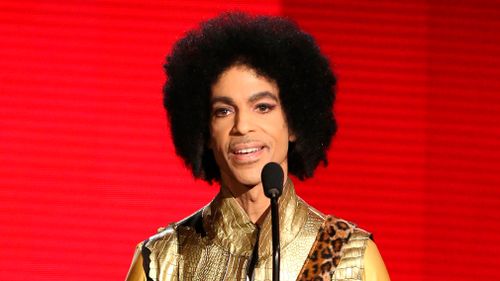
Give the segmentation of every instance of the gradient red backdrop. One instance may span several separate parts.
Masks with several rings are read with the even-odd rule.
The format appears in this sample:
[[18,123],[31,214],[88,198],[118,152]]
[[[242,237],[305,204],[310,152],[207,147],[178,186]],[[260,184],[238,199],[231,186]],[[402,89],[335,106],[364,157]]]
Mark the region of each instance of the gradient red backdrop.
[[480,280],[500,278],[499,258],[500,246],[500,151],[500,96],[500,3],[496,1],[346,1],[147,1],[0,1],[0,236],[4,240],[0,250],[0,280],[122,280],[126,275],[136,243],[154,233],[156,228],[185,217],[207,203],[218,189],[193,179],[174,153],[161,101],[161,89],[164,79],[162,64],[173,43],[198,22],[224,11],[237,9],[250,12],[289,16],[316,37],[323,51],[328,55],[339,78],[339,94],[336,109],[341,127],[329,153],[330,166],[319,168],[314,179],[296,183],[299,195],[322,211],[351,220],[373,233],[393,280]]

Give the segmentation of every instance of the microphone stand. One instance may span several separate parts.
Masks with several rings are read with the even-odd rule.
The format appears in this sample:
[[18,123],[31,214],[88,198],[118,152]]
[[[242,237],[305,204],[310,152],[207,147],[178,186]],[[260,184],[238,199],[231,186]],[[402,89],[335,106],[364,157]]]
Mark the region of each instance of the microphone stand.
[[280,254],[279,223],[278,196],[272,196],[270,200],[271,202],[271,206],[272,228],[272,238],[273,260],[273,266],[272,281],[279,281],[280,279],[279,275],[280,271]]
[[272,227],[272,240],[273,256],[272,281],[279,281],[280,277],[279,275],[280,271],[280,258],[279,225],[279,218],[278,199],[282,193],[284,175],[282,167],[278,163],[270,162],[265,165],[261,173],[261,178],[265,196],[270,198]]

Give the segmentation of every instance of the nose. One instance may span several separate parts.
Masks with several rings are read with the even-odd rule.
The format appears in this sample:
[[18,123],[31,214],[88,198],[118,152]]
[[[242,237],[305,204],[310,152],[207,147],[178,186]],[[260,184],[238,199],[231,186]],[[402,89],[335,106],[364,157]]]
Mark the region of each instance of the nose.
[[254,121],[251,115],[251,113],[243,111],[238,111],[235,115],[233,128],[232,129],[233,134],[244,135],[248,133],[253,130],[253,123]]

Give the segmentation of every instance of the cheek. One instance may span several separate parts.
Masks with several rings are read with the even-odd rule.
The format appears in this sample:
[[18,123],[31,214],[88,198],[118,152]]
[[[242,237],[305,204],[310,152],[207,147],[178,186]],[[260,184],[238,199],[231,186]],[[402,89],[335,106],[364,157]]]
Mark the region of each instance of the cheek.
[[271,134],[275,136],[273,137],[278,140],[285,139],[288,141],[289,135],[289,131],[288,127],[286,123],[281,116],[278,116],[272,120],[266,120],[266,121],[262,123],[266,127],[266,131],[271,133]]
[[216,152],[220,152],[225,151],[225,148],[227,144],[227,135],[223,132],[225,131],[217,130],[212,130],[211,133],[212,137],[210,139],[210,148]]
[[231,118],[227,117],[225,118],[216,120],[211,122],[210,128],[210,132],[214,140],[220,140],[228,137],[233,126],[233,122]]

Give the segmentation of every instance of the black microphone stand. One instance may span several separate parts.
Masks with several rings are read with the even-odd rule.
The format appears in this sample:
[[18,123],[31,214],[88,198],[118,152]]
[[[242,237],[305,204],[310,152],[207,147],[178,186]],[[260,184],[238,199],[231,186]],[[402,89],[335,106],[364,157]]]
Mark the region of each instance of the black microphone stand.
[[279,227],[279,218],[278,197],[273,195],[270,200],[271,202],[272,229],[272,238],[273,260],[273,266],[272,281],[279,281],[280,279],[279,275],[280,269],[280,250]]
[[270,198],[272,226],[272,240],[273,256],[272,281],[279,281],[280,277],[279,275],[280,271],[280,259],[279,224],[279,216],[278,199],[282,193],[284,173],[280,165],[274,162],[271,162],[265,165],[261,173],[261,177],[265,196]]

